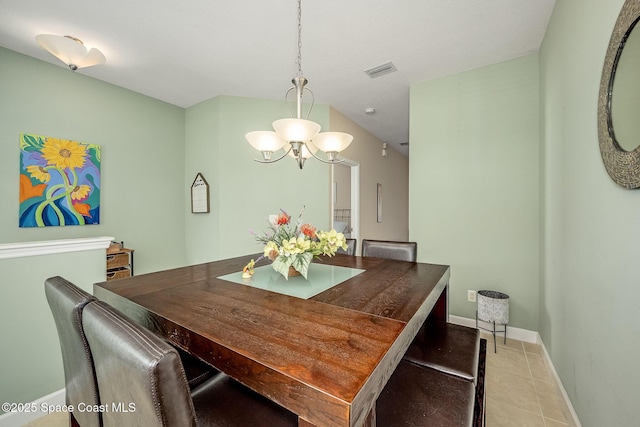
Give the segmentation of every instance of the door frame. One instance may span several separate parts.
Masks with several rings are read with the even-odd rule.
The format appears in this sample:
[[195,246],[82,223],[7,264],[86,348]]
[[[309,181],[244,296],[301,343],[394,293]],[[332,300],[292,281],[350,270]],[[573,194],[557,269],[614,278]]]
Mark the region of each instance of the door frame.
[[[360,165],[358,162],[345,158],[340,164],[350,167],[351,195],[351,228],[352,226],[351,238],[356,239],[356,255],[360,255],[360,170]],[[334,165],[331,165],[330,202],[331,229],[334,227],[334,220],[335,198],[336,198],[334,180]]]

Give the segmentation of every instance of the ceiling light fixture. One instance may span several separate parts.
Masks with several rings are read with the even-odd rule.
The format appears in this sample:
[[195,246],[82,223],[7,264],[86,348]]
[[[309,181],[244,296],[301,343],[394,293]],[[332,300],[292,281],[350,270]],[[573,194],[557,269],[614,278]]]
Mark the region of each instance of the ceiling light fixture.
[[[337,158],[337,154],[347,148],[353,139],[352,135],[341,132],[326,132],[320,133],[321,125],[307,119],[314,104],[313,92],[305,86],[308,82],[302,73],[301,60],[301,33],[302,29],[301,20],[301,0],[298,0],[298,53],[296,62],[298,67],[297,75],[292,79],[293,86],[288,89],[284,97],[288,101],[290,92],[295,90],[296,102],[296,118],[287,118],[274,121],[272,125],[275,131],[255,131],[247,133],[245,137],[252,146],[262,153],[263,159],[255,161],[262,163],[275,163],[288,155],[296,159],[300,169],[302,169],[307,158],[313,157],[325,163],[338,163],[344,161]],[[302,108],[303,94],[306,89],[311,95],[311,104],[304,120],[302,116]],[[288,142],[289,147],[284,154],[276,159],[272,159],[272,153],[285,148]],[[327,161],[314,154],[319,150],[326,152]]]
[[64,63],[73,71],[83,68],[106,63],[106,57],[98,50],[94,48],[88,49],[84,46],[83,42],[79,39],[71,36],[62,36],[50,34],[41,34],[36,37],[36,42],[44,49],[56,57]]

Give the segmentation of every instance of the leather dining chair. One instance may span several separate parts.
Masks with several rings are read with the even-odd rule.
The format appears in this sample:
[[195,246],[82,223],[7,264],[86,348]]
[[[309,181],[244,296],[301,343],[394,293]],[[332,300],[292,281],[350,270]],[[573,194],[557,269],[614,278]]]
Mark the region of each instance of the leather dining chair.
[[402,360],[388,381],[376,402],[376,421],[377,425],[388,427],[404,426],[441,427],[449,427],[476,426],[474,419],[476,400],[475,391],[473,383],[432,369],[419,366],[407,361]]
[[348,255],[355,255],[357,244],[357,239],[347,238],[346,240],[345,238],[347,245],[347,250],[343,250],[342,248],[338,248],[337,253],[340,253]]
[[475,383],[478,377],[477,372],[480,353],[480,334],[477,329],[428,318],[409,347],[403,358],[415,364],[430,367]]
[[[93,361],[82,326],[82,313],[87,304],[96,300],[93,296],[61,277],[57,276],[46,279],[45,284],[45,294],[53,316],[58,333],[64,367],[66,404],[78,409],[78,404],[93,405],[99,405],[100,401],[96,381]],[[70,415],[70,422],[72,426],[101,426],[100,412],[76,411]]]
[[152,426],[250,426],[267,425],[271,427],[299,425],[297,416],[273,402],[250,390],[224,374],[215,376],[190,392],[180,358],[176,350],[165,341],[148,330],[138,325],[104,302],[96,301],[86,306],[83,312],[83,326],[94,359],[97,381],[102,402],[124,402],[126,411],[109,411],[103,413],[104,427],[129,425]]
[[411,242],[388,241],[376,240],[372,240],[364,239],[362,242],[362,257],[374,257],[397,260],[403,261],[416,262],[417,256],[417,242]]
[[388,381],[376,402],[376,424],[387,427],[403,426],[442,427],[459,427],[463,426],[484,427],[486,423],[485,375],[486,363],[486,339],[481,339],[480,344],[476,384],[457,375],[451,375],[438,369],[419,365],[407,360],[402,360]]

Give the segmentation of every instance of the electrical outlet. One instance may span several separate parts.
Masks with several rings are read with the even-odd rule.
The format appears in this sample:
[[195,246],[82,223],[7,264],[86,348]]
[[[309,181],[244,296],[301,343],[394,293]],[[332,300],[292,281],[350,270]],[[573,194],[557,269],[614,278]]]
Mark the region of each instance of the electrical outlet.
[[472,290],[468,290],[468,292],[467,296],[468,302],[476,302],[476,291]]

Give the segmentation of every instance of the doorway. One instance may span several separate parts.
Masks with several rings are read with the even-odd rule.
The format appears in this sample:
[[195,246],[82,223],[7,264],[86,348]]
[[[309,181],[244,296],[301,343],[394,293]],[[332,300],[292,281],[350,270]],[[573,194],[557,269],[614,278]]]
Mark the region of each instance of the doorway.
[[[359,193],[359,163],[346,159],[342,162],[331,166],[331,209],[332,221],[331,225],[336,231],[341,232],[348,238],[353,238],[360,242],[359,211],[360,200]],[[357,244],[356,252],[359,256],[359,249]]]

